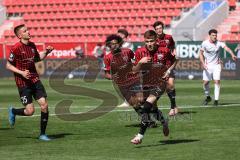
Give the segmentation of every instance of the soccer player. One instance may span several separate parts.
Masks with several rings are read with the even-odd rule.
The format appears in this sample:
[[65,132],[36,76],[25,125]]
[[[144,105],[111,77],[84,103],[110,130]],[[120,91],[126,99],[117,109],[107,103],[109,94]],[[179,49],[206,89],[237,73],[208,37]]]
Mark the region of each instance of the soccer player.
[[[175,43],[171,35],[167,34],[165,34],[163,30],[164,30],[164,23],[160,21],[156,21],[153,25],[154,28],[158,36],[157,41],[158,45],[161,47],[165,47],[167,54],[175,56],[177,61],[178,61],[178,58],[176,56]],[[171,108],[169,112],[169,116],[173,116],[177,114],[179,112],[178,107],[177,107],[175,98],[176,96],[176,91],[174,83],[175,77],[174,68],[169,75],[168,81],[167,82],[167,86],[166,90],[171,103]],[[169,63],[171,63],[170,61]]]
[[125,29],[119,29],[117,32],[117,33],[123,40],[122,48],[127,48],[133,51],[134,47],[132,43],[128,41],[128,38],[129,34],[127,30]]
[[143,71],[143,90],[147,90],[147,95],[146,100],[143,106],[142,113],[141,124],[139,133],[131,140],[131,143],[136,144],[140,144],[143,138],[145,132],[147,128],[149,122],[149,118],[148,118],[150,113],[154,113],[156,119],[162,123],[163,127],[163,132],[166,137],[169,133],[168,122],[163,116],[162,112],[156,107],[156,102],[161,96],[164,93],[166,85],[166,80],[169,76],[172,70],[176,66],[176,61],[175,56],[166,52],[164,47],[159,47],[157,43],[157,36],[156,32],[152,30],[149,30],[144,33],[145,46],[142,47],[136,50],[135,55],[137,64],[142,57],[147,57],[151,58],[152,65],[144,70]]
[[140,80],[138,72],[140,69],[141,63],[145,63],[150,59],[146,57],[140,60],[138,65],[134,66],[131,61],[134,55],[133,51],[129,49],[125,48],[121,48],[122,40],[123,39],[119,36],[114,34],[109,36],[108,36],[106,40],[106,46],[110,48],[110,53],[104,56],[105,72],[105,78],[113,80],[113,81],[117,86],[122,95],[127,101],[138,113],[140,112],[139,107],[143,99],[143,95],[141,91]]
[[[128,32],[126,29],[120,29],[117,31],[117,35],[118,35],[122,38],[123,42],[122,46],[121,47],[123,48],[127,48],[133,51],[133,45],[132,43],[128,41],[128,37],[129,33]],[[126,98],[123,103],[116,107],[128,107],[131,105],[127,102]],[[134,57],[133,58],[134,60]]]
[[15,123],[15,116],[29,116],[33,115],[34,111],[34,106],[33,102],[32,97],[37,101],[41,108],[40,134],[39,139],[45,141],[49,141],[50,139],[45,133],[48,121],[49,112],[48,111],[48,104],[46,99],[47,95],[43,85],[42,85],[35,67],[35,63],[44,59],[54,48],[49,45],[44,52],[38,53],[37,49],[34,43],[30,41],[31,36],[26,26],[24,24],[14,27],[14,32],[16,36],[21,40],[18,42],[11,48],[10,53],[6,66],[6,68],[14,73],[16,84],[17,85],[20,97],[22,104],[26,107],[18,109],[10,107],[9,110],[9,122],[12,127]]
[[231,56],[234,62],[237,58],[231,50],[231,49],[226,46],[226,44],[217,40],[217,33],[218,33],[216,29],[212,29],[210,30],[209,31],[209,39],[202,42],[201,48],[200,51],[200,61],[203,67],[203,87],[206,98],[204,100],[203,105],[206,105],[212,100],[210,96],[210,92],[209,81],[213,79],[215,84],[214,87],[214,97],[215,101],[214,102],[214,106],[218,106],[219,97],[220,93],[220,83],[221,67],[220,52],[220,48],[222,48],[226,50]]

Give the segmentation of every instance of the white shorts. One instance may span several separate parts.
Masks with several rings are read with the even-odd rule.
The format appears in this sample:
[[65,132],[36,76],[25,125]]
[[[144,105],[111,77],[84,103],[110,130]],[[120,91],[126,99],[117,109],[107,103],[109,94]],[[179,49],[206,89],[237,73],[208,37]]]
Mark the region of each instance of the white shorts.
[[216,64],[214,65],[207,65],[208,69],[207,70],[203,70],[203,80],[205,81],[209,81],[213,79],[214,80],[220,80],[221,72],[221,64]]

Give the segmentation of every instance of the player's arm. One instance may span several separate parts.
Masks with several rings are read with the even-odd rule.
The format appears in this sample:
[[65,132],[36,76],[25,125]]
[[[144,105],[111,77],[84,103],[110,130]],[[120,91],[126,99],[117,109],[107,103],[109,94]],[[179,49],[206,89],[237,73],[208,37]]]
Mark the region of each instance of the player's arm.
[[237,59],[236,55],[235,55],[231,49],[225,45],[223,48],[229,53],[234,61],[238,60]]
[[47,55],[53,51],[55,49],[51,46],[48,46],[45,50],[39,53],[39,56],[40,60],[41,60],[45,59]]
[[111,72],[106,70],[105,73],[105,78],[109,80],[112,80],[112,75],[109,73]]
[[7,69],[15,73],[22,75],[24,78],[29,79],[30,78],[30,74],[29,70],[25,70],[25,71],[20,70],[13,65],[8,61],[7,61],[6,65],[6,69]]
[[166,78],[170,75],[171,71],[175,68],[179,60],[180,59],[176,59],[175,57],[175,60],[173,64],[169,67],[162,78]]
[[139,72],[141,69],[142,64],[147,63],[151,61],[151,58],[149,57],[145,57],[141,58],[141,60],[135,65],[133,65],[132,70],[134,72]]
[[207,69],[207,66],[205,65],[205,61],[203,53],[204,51],[201,49],[200,48],[199,54],[199,58],[202,65],[204,69]]

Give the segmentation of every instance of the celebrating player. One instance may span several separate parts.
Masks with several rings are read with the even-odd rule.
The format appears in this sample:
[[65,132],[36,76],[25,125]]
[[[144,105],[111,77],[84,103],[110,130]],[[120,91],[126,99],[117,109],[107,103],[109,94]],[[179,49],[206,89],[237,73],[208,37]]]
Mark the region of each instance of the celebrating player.
[[[163,31],[164,27],[164,23],[159,21],[156,21],[153,25],[154,28],[158,36],[157,41],[157,42],[160,47],[164,47],[167,54],[171,54],[176,57],[175,43],[171,35],[165,34]],[[169,114],[170,116],[174,116],[175,115],[179,112],[177,106],[176,107],[176,102],[175,98],[176,96],[176,92],[174,82],[175,79],[174,68],[169,75],[169,78],[167,82],[167,86],[166,90],[171,103],[171,108]],[[177,59],[176,59],[177,61],[179,60]]]
[[220,93],[220,83],[221,67],[220,52],[220,48],[224,48],[231,56],[234,62],[237,58],[231,50],[231,49],[226,46],[226,44],[217,40],[217,31],[216,29],[212,29],[210,30],[209,31],[209,39],[202,42],[201,48],[200,51],[200,60],[204,70],[203,71],[203,87],[206,98],[204,100],[203,105],[206,105],[212,100],[210,96],[210,92],[209,81],[213,79],[215,84],[214,87],[214,96],[215,100],[214,102],[214,106],[218,106],[218,102]]
[[149,30],[144,33],[145,46],[142,47],[136,50],[135,55],[137,64],[141,58],[145,57],[149,57],[151,60],[151,68],[146,67],[143,72],[143,90],[147,92],[146,100],[143,106],[141,124],[139,133],[130,141],[134,144],[140,144],[143,138],[145,132],[147,128],[149,121],[149,115],[151,112],[155,115],[157,120],[161,122],[163,126],[163,132],[166,137],[169,133],[168,122],[164,118],[162,112],[156,107],[156,102],[164,92],[166,87],[166,82],[172,70],[176,66],[176,61],[175,56],[166,52],[166,47],[159,47],[156,40],[157,36],[156,32],[152,30]]
[[[117,31],[117,35],[118,35],[122,38],[123,42],[124,43],[120,46],[123,48],[127,48],[133,51],[133,44],[127,40],[128,38],[129,33],[128,32],[126,29],[120,29]],[[117,107],[128,107],[131,105],[126,101],[128,100],[124,100],[124,102]]]
[[133,59],[134,53],[129,49],[125,48],[121,48],[122,40],[123,39],[119,36],[114,34],[109,36],[108,36],[106,40],[106,46],[109,47],[111,52],[104,57],[105,69],[105,78],[110,79],[114,80],[113,81],[117,86],[120,91],[122,96],[126,99],[129,104],[134,107],[134,108],[138,113],[140,112],[139,107],[141,103],[143,100],[143,95],[140,89],[141,89],[140,80],[138,72],[138,70],[140,70],[141,63],[145,63],[150,59],[146,57],[140,60],[138,65],[134,66],[131,61],[132,57]]
[[47,95],[43,85],[42,85],[35,67],[35,63],[44,59],[54,48],[49,45],[44,52],[38,53],[37,49],[34,43],[30,41],[31,36],[26,26],[24,24],[14,27],[14,32],[16,36],[21,40],[15,44],[11,49],[7,64],[6,63],[6,68],[14,73],[16,83],[22,103],[26,107],[24,108],[17,109],[10,107],[9,110],[9,122],[12,127],[15,123],[15,115],[22,116],[29,116],[33,115],[34,111],[34,106],[33,102],[32,97],[37,101],[41,108],[40,134],[39,139],[45,141],[49,141],[50,139],[45,133],[48,121],[49,112],[48,111],[48,104],[46,99]]

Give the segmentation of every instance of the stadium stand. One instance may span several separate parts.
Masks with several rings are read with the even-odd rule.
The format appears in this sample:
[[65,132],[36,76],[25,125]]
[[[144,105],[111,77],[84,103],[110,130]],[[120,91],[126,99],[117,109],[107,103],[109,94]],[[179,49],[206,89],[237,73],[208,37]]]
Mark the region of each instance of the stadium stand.
[[[50,42],[55,41],[71,42],[75,41],[80,42],[103,41],[108,34],[115,33],[119,27],[126,28],[130,33],[130,39],[133,41],[139,41],[147,28],[150,28],[154,21],[159,20],[163,21],[168,28],[170,25],[172,20],[180,17],[182,11],[193,7],[199,0],[150,0],[146,1],[138,0],[50,0],[43,0],[39,1],[33,0],[3,0],[3,4],[7,9],[7,16],[9,20],[13,22],[13,27],[24,22],[28,27],[35,42]],[[9,42],[11,42],[15,40],[13,32],[5,29],[2,40]],[[15,20],[17,16],[19,20]]]
[[240,41],[240,6],[237,6],[236,10],[231,11],[227,19],[226,18],[218,28],[219,32],[219,37],[221,37],[221,40],[226,41],[230,41],[234,42],[236,41]]

